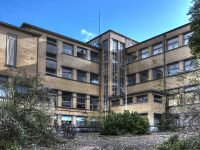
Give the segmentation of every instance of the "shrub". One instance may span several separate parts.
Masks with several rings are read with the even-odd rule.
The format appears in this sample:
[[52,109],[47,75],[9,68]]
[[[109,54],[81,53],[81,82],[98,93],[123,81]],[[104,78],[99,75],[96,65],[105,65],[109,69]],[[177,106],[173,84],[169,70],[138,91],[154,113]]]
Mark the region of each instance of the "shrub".
[[129,111],[125,111],[124,113],[116,113],[112,112],[107,115],[102,121],[100,127],[100,133],[103,135],[117,135],[132,134],[139,135],[148,133],[149,125],[148,120],[145,118],[141,117],[138,113],[134,112],[130,113]]
[[179,140],[178,135],[173,135],[175,136],[170,137],[168,141],[165,142],[159,146],[158,150],[184,150],[184,145],[185,145],[183,140]]
[[200,148],[200,138],[199,136],[195,137],[191,137],[185,140],[180,140],[178,137],[178,135],[173,135],[175,136],[170,137],[168,141],[165,142],[158,147],[158,150],[199,150]]
[[0,83],[0,90],[4,93],[2,98],[1,96],[0,105],[0,149],[20,149],[17,147],[25,147],[31,145],[32,143],[42,145],[47,145],[55,141],[54,138],[51,126],[51,117],[53,112],[52,105],[52,96],[50,90],[43,85],[42,86],[43,79],[37,76],[33,77],[27,77],[15,76],[10,80]]

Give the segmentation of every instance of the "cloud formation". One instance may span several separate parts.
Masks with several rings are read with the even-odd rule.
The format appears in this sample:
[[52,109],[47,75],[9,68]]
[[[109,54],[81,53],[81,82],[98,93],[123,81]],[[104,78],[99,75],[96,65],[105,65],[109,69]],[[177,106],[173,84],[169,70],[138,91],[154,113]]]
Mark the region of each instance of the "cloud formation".
[[92,38],[96,36],[95,34],[90,32],[85,29],[81,29],[81,35],[85,36],[84,37],[83,41],[84,40],[86,42],[90,40]]

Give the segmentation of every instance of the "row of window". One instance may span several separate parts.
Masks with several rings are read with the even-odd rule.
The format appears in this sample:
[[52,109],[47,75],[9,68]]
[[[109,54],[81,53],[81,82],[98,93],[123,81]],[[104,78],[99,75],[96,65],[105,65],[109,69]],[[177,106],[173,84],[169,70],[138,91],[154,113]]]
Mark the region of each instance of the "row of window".
[[[148,47],[144,48],[140,50],[139,49],[139,54],[136,53],[138,52],[134,52],[128,55],[127,56],[127,63],[131,63],[135,61],[140,59],[144,59],[150,57],[150,55],[152,55],[152,56],[162,53],[164,50],[164,46],[163,42],[161,42],[152,46],[152,50],[151,54],[150,53],[148,49]],[[179,47],[180,46],[179,43],[179,37],[177,36],[171,39],[167,40],[167,44],[166,49],[168,51]],[[185,33],[183,36],[183,45],[187,45],[192,34],[192,32],[188,32],[190,33]]]
[[[66,67],[62,67],[62,77],[65,79],[73,79],[73,69],[71,68]],[[86,71],[78,70],[77,71],[77,81],[86,82],[87,82],[87,73]],[[90,83],[95,84],[99,84],[99,75],[94,73],[90,73]],[[49,70],[46,70],[46,74],[52,75],[52,72],[49,72]],[[54,72],[53,74],[54,76],[56,72]],[[49,64],[49,62],[46,63]],[[47,66],[49,66],[48,64]],[[55,68],[56,70],[56,67]]]
[[[71,108],[73,108],[73,93],[69,92],[64,92],[63,90],[62,95],[62,107]],[[77,94],[76,99],[76,109],[81,109],[85,110],[86,108],[86,103],[87,97],[86,99],[86,94]],[[93,111],[98,111],[99,109],[99,100],[97,96],[94,96],[90,95],[90,110]]]
[[[52,55],[56,55],[57,53],[57,40],[51,38],[47,38],[47,52]],[[73,55],[74,51],[74,45],[66,43],[63,42],[63,48],[62,52],[69,55]],[[77,57],[84,59],[88,59],[88,50],[82,47],[77,47]],[[94,62],[99,62],[99,54],[98,52],[90,51],[90,60]]]
[[[136,79],[136,73],[132,74],[127,76],[127,79],[128,85],[133,85],[137,83],[142,83],[146,82],[150,80],[149,77],[149,70],[144,70],[146,71],[139,72],[139,77],[140,75],[139,80],[141,81],[137,82]],[[181,72],[179,66],[179,62],[177,62],[175,63],[170,64],[167,66],[168,76],[170,76],[175,75]],[[155,80],[163,78],[164,72],[164,67],[157,67],[152,69],[152,79]],[[197,67],[197,66],[195,61],[190,59],[189,60],[185,60],[184,63],[184,70],[185,72],[192,71],[198,68]]]
[[[140,103],[144,103],[148,102],[148,98],[147,94],[142,95],[136,96],[136,99],[135,99],[132,97],[128,97],[127,100],[127,104]],[[155,94],[153,95],[154,97],[154,102],[162,103],[162,96],[160,95]],[[112,106],[119,106],[120,104],[120,99],[115,99],[111,101]],[[125,104],[125,98],[123,98],[123,104]]]

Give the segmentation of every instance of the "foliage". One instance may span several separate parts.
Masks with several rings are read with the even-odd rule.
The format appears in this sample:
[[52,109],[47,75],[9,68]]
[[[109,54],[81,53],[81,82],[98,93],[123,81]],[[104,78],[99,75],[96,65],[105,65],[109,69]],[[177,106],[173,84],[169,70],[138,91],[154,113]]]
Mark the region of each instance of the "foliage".
[[130,113],[129,111],[125,111],[124,113],[116,113],[112,112],[107,115],[102,121],[100,129],[100,133],[103,135],[119,135],[130,134],[139,135],[148,133],[149,125],[148,121],[147,119],[142,117],[138,114],[135,112]]
[[17,147],[16,145],[26,146],[32,144],[32,143],[37,144],[45,144],[49,145],[50,141],[55,141],[52,132],[51,123],[51,119],[53,111],[52,106],[52,97],[48,88],[41,84],[43,80],[40,76],[28,77],[22,77],[18,75],[13,77],[9,80],[2,83],[0,83],[1,91],[2,96],[0,102],[0,148],[4,149],[11,144],[5,145],[5,141],[8,143],[13,143],[13,147]]
[[199,136],[190,138],[184,140],[180,140],[178,137],[178,135],[173,135],[175,136],[170,137],[168,141],[166,141],[159,146],[158,149],[159,150],[199,150],[200,148],[200,138]]
[[165,142],[159,146],[158,150],[184,150],[184,148],[185,144],[183,140],[179,140],[178,135],[173,135],[175,136],[170,137],[168,141]]
[[191,30],[193,33],[192,37],[190,38],[189,45],[190,49],[191,47],[192,53],[193,55],[199,58],[200,58],[200,0],[193,0],[193,5],[189,10],[188,15],[190,15],[190,19],[189,19],[191,23]]

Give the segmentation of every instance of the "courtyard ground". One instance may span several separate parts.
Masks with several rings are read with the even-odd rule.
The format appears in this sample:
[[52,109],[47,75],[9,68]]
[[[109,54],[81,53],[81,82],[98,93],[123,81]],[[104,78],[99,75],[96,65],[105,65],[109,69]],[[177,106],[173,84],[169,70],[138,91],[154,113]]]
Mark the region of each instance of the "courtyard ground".
[[83,134],[78,134],[75,139],[68,139],[66,143],[65,144],[61,144],[55,149],[64,150],[153,150],[157,148],[159,144],[166,140],[172,135],[175,133],[153,133],[149,135],[135,136],[130,135],[122,136],[101,136],[100,134],[96,133],[81,133]]

